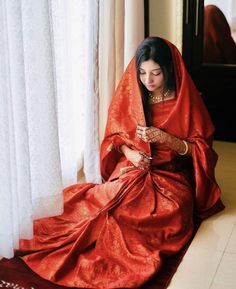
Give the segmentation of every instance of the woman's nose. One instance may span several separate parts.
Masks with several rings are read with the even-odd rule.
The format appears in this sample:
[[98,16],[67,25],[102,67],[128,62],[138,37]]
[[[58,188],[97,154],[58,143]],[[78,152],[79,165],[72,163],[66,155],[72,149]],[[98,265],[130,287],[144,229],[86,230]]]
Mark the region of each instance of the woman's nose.
[[148,84],[152,83],[152,79],[151,75],[147,74],[146,77],[146,84]]

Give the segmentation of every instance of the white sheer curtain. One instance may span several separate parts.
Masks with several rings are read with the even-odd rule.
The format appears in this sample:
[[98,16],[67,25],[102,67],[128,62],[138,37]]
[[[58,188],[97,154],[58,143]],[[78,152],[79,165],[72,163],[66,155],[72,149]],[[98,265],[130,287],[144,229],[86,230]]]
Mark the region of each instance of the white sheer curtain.
[[120,1],[112,0],[101,0],[100,5],[99,41],[99,128],[100,142],[103,138],[107,115],[108,108],[111,98],[124,70],[134,54],[138,45],[144,38],[144,0],[118,0]]
[[[38,1],[28,0],[17,1],[13,0],[0,0],[0,157],[0,256],[13,257],[13,249],[18,247],[19,238],[32,238],[32,221],[37,218],[60,214],[63,210],[62,189],[66,186],[77,182],[77,172],[83,165],[83,151],[85,143],[85,122],[91,119],[85,117],[85,108],[86,100],[97,106],[93,99],[96,95],[91,88],[95,84],[96,73],[92,74],[92,79],[87,76],[97,64],[89,54],[88,48],[92,49],[95,35],[89,38],[90,32],[94,30],[97,22],[98,1],[94,0],[42,0]],[[93,124],[95,129],[98,124],[95,115]],[[86,66],[90,69],[85,73]],[[92,27],[89,31],[87,24]]]
[[56,105],[51,36],[50,31],[50,18],[48,1],[35,1],[33,6],[31,1],[24,0],[20,1],[8,0],[1,0],[0,5],[0,33],[1,37],[0,49],[0,185],[0,256],[12,257],[13,248],[17,248],[19,237],[32,238],[32,218],[36,218],[58,214],[62,212],[62,186],[58,138]]
[[77,182],[77,173],[83,166],[83,157],[85,142],[85,105],[90,96],[88,96],[85,72],[87,65],[88,52],[86,51],[87,47],[87,40],[88,28],[85,23],[89,17],[88,12],[88,7],[92,1],[76,0],[51,0],[52,22],[52,31],[54,46],[54,60],[56,88],[58,111],[58,120],[59,142],[60,150],[63,187],[70,185]]
[[85,24],[87,28],[85,40],[86,44],[86,53],[87,51],[85,66],[84,68],[85,82],[87,86],[86,88],[87,98],[85,105],[85,138],[84,161],[84,171],[85,177],[87,182],[101,183],[100,169],[99,142],[99,126],[98,122],[99,120],[98,116],[99,102],[99,92],[98,79],[99,75],[98,71],[99,63],[98,55],[99,17],[99,0],[86,0],[87,6],[87,16]]
[[[58,99],[59,131],[63,183],[65,187],[77,181],[75,178],[78,171],[83,171],[85,182],[101,183],[100,171],[99,152],[98,107],[99,103],[98,94],[98,50],[99,0],[57,0],[52,2],[55,51],[55,57],[57,73],[57,95]],[[64,43],[62,46],[61,39]]]

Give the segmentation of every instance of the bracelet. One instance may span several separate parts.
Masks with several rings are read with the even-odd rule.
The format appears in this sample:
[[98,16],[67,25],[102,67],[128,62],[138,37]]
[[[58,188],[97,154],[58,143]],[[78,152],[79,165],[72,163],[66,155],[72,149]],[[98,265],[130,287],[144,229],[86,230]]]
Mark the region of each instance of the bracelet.
[[187,154],[189,150],[188,143],[184,140],[181,141],[184,143],[185,147],[185,151],[183,153],[179,153],[179,155],[186,155]]

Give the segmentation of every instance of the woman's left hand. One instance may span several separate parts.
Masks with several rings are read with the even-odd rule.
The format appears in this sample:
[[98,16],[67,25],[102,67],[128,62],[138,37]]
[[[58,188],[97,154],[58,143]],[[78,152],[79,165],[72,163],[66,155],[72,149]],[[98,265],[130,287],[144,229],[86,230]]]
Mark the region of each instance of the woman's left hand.
[[152,127],[146,127],[138,125],[136,130],[137,136],[143,140],[143,141],[152,143],[156,142],[163,143],[164,137],[164,132],[158,128]]
[[138,125],[136,131],[137,136],[140,138],[145,142],[153,143],[155,142],[166,145],[167,146],[171,149],[178,153],[178,154],[183,155],[191,156],[192,154],[192,145],[191,143],[179,138],[172,135],[158,128],[152,127],[146,127]]

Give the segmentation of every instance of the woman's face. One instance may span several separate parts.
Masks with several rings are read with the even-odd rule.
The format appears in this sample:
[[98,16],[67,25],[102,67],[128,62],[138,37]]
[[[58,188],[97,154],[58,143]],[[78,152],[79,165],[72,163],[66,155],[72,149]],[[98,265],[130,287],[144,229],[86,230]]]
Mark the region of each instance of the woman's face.
[[164,86],[164,76],[159,64],[158,64],[151,59],[141,63],[139,70],[139,74],[140,80],[147,89],[147,90],[156,94],[159,94],[163,92]]

